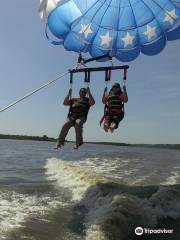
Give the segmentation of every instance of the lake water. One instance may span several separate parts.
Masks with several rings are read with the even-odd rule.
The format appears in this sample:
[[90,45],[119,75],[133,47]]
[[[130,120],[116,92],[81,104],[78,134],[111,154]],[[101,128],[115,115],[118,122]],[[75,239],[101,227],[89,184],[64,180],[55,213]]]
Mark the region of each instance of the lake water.
[[[155,239],[180,240],[180,151],[175,150],[135,147],[125,147],[90,144],[85,144],[78,150],[73,150],[72,144],[68,144],[61,150],[53,150],[53,143],[29,141],[0,140],[0,240],[114,240]],[[173,229],[174,233],[158,234],[144,234],[138,237],[134,233],[134,228],[139,227],[153,229]]]

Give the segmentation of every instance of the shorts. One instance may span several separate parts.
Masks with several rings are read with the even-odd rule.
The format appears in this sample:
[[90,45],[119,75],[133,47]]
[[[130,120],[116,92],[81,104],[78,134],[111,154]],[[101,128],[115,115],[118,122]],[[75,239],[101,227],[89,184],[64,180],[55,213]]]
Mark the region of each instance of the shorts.
[[107,114],[109,113],[105,114],[105,123],[107,123],[109,125],[114,122],[116,125],[115,129],[117,129],[120,122],[123,120],[124,116],[124,112],[123,111],[121,115],[117,115]]

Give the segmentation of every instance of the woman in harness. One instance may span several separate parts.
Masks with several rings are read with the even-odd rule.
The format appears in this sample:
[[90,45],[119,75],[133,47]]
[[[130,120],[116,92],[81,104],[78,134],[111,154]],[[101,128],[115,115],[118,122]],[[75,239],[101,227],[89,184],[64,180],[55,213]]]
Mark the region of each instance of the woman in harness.
[[72,93],[72,89],[70,89],[68,94],[65,98],[63,104],[66,106],[70,106],[67,120],[65,124],[63,126],[59,135],[57,143],[55,148],[57,149],[62,147],[64,144],[67,135],[71,127],[73,126],[75,127],[76,137],[76,142],[75,149],[76,149],[81,145],[83,144],[83,138],[82,134],[83,128],[83,124],[86,122],[88,113],[91,106],[95,105],[95,101],[91,93],[89,87],[87,89],[85,88],[81,88],[79,92],[79,97],[77,98],[71,98]]
[[123,86],[123,91],[122,91],[119,83],[115,83],[112,87],[108,95],[107,91],[107,87],[105,88],[102,99],[103,104],[105,104],[105,109],[103,118],[104,122],[104,129],[107,133],[109,129],[112,133],[115,129],[117,129],[120,122],[124,117],[124,103],[127,103],[128,101],[128,97],[125,86]]

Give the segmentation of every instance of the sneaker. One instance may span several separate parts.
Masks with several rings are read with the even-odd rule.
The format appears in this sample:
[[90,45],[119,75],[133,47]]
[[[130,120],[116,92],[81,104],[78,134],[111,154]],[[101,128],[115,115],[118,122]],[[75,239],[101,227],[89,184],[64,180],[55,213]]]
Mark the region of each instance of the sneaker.
[[83,141],[81,141],[81,142],[73,146],[75,147],[72,148],[77,149],[82,145],[83,145]]
[[79,146],[83,145],[83,141],[82,141],[78,144]]
[[73,149],[74,148],[76,151],[79,147],[79,145],[74,145]]

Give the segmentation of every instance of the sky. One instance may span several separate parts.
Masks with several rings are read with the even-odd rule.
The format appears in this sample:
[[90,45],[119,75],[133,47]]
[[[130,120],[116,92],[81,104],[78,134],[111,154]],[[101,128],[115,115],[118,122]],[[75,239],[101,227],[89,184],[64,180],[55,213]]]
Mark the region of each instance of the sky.
[[[89,113],[87,122],[84,127],[84,141],[99,141],[137,143],[180,143],[180,66],[179,62],[180,52],[180,41],[167,42],[166,48],[158,55],[150,57],[141,54],[135,61],[129,63],[130,67],[126,84],[129,97],[129,101],[125,106],[125,117],[118,129],[113,134],[105,133],[99,125],[99,122],[102,116],[104,107],[101,101],[101,97],[105,86],[104,77],[103,73],[92,74],[91,91],[96,101],[96,105],[92,107]],[[39,17],[38,12],[39,0],[26,1],[22,0],[10,1],[0,0],[0,27],[1,31],[0,44],[0,109],[6,106],[49,81],[54,79],[59,75],[76,65],[77,59],[77,54],[63,50],[63,47],[51,45],[47,40],[44,33],[45,25]],[[16,134],[41,136],[46,134],[50,137],[57,137],[62,126],[67,116],[68,108],[62,105],[63,100],[69,88],[69,82],[68,75],[59,80],[57,83],[46,88],[10,109],[0,114],[0,133],[9,134]],[[75,77],[73,88],[73,96],[77,96],[80,87],[84,87],[83,76],[80,74]],[[117,72],[112,75],[112,82],[109,86],[114,82],[123,83],[123,73]],[[67,139],[74,140],[74,129],[71,129]],[[94,63],[95,66],[102,65],[98,63]],[[123,64],[115,61],[114,64]]]

